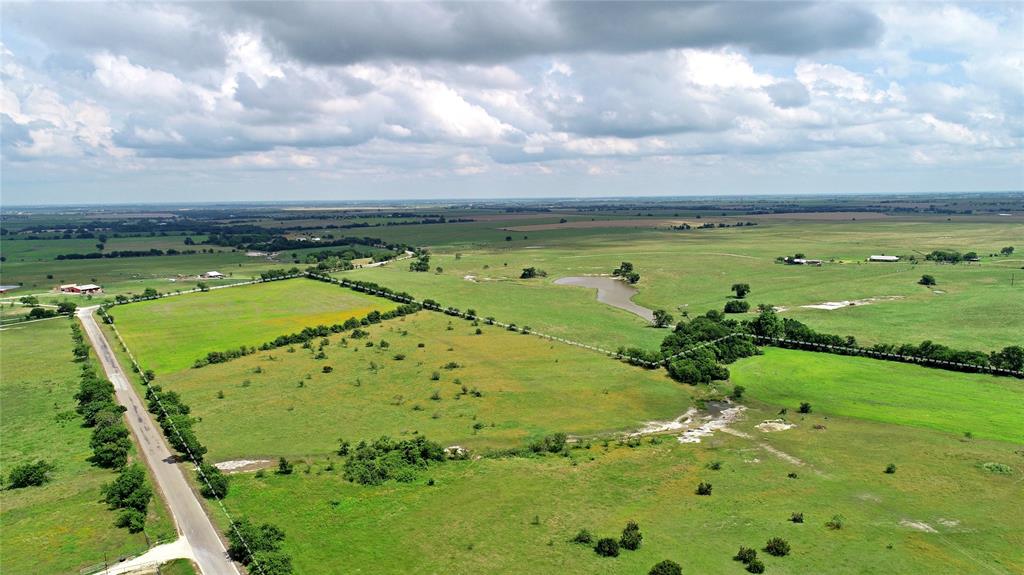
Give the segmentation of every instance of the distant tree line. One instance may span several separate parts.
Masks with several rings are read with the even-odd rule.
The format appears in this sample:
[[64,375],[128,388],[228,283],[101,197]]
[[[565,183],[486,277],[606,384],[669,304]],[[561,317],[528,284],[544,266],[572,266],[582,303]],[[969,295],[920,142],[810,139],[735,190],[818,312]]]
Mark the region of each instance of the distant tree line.
[[156,248],[148,250],[121,250],[100,252],[84,253],[86,254],[77,253],[61,254],[56,256],[56,260],[109,259],[116,258],[151,257],[158,256],[191,255],[201,253],[199,250],[179,250],[175,249],[161,250]]
[[388,480],[407,482],[415,480],[421,470],[426,469],[430,463],[443,462],[446,458],[445,450],[441,445],[422,436],[395,442],[386,436],[369,443],[362,441],[353,449],[349,448],[347,442],[343,442],[338,455],[348,455],[344,465],[344,476],[348,481],[366,485],[379,485]]

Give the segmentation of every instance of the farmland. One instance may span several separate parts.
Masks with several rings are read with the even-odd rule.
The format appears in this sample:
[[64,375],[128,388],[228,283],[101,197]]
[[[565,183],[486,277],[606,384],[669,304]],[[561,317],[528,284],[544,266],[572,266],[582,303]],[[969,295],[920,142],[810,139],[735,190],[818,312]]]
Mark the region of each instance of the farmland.
[[[3,396],[0,434],[3,438],[3,449],[0,455],[0,473],[6,478],[12,466],[43,459],[56,465],[51,481],[43,486],[0,491],[3,554],[0,560],[0,570],[11,573],[67,573],[108,560],[141,553],[155,540],[173,537],[174,529],[167,514],[158,498],[151,505],[145,533],[132,534],[113,525],[117,514],[101,502],[100,487],[115,477],[113,472],[90,465],[90,431],[82,426],[82,419],[74,412],[79,370],[72,360],[70,331],[67,320],[50,320],[3,331],[1,392]],[[42,341],[52,355],[38,353]],[[55,552],[41,553],[39,549],[49,549]]]
[[370,312],[391,309],[394,305],[384,300],[354,293],[324,284],[302,280],[290,280],[189,294],[115,307],[112,312],[129,346],[143,358],[147,367],[163,374],[187,368],[208,352],[235,349],[241,346],[257,346],[280,335],[301,331],[302,327],[339,323],[351,317],[361,318]]

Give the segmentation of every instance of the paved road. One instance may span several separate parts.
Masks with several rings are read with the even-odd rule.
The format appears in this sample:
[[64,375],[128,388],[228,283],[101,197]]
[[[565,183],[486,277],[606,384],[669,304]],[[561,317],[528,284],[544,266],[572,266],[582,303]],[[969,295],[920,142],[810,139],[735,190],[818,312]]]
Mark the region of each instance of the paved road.
[[140,453],[153,473],[159,490],[163,495],[172,513],[179,531],[187,540],[197,563],[204,575],[240,575],[237,567],[227,556],[226,549],[210,519],[187,482],[180,467],[176,465],[160,429],[151,418],[142,400],[131,385],[93,315],[96,306],[80,309],[77,313],[108,378],[114,385],[118,402],[127,408],[126,418],[135,438]]

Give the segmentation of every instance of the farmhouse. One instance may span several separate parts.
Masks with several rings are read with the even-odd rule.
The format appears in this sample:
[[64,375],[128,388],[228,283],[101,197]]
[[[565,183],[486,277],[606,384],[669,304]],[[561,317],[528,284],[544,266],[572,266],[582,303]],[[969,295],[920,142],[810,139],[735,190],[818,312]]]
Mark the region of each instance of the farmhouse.
[[65,284],[59,286],[58,290],[62,293],[83,294],[93,294],[102,292],[102,287],[94,284],[85,284],[81,285],[75,284]]
[[226,277],[225,275],[217,271],[209,271],[200,275],[200,278],[205,279],[222,279]]
[[819,259],[794,258],[786,257],[784,259],[785,263],[792,265],[804,265],[821,266],[823,262]]
[[876,255],[871,255],[868,259],[869,262],[898,262],[901,258],[898,256]]

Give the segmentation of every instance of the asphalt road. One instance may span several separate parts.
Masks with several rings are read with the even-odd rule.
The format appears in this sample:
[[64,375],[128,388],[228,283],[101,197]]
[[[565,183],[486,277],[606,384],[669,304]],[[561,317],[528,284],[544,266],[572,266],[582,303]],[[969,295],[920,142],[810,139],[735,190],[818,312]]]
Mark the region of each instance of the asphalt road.
[[78,310],[77,314],[108,378],[114,385],[118,402],[127,408],[125,415],[138,447],[139,452],[152,472],[157,484],[157,488],[162,494],[175,520],[178,530],[187,540],[192,549],[195,560],[204,575],[239,575],[239,571],[234,562],[228,558],[226,549],[215,528],[187,481],[165,441],[161,430],[149,414],[144,403],[130,383],[93,315],[96,306]]

